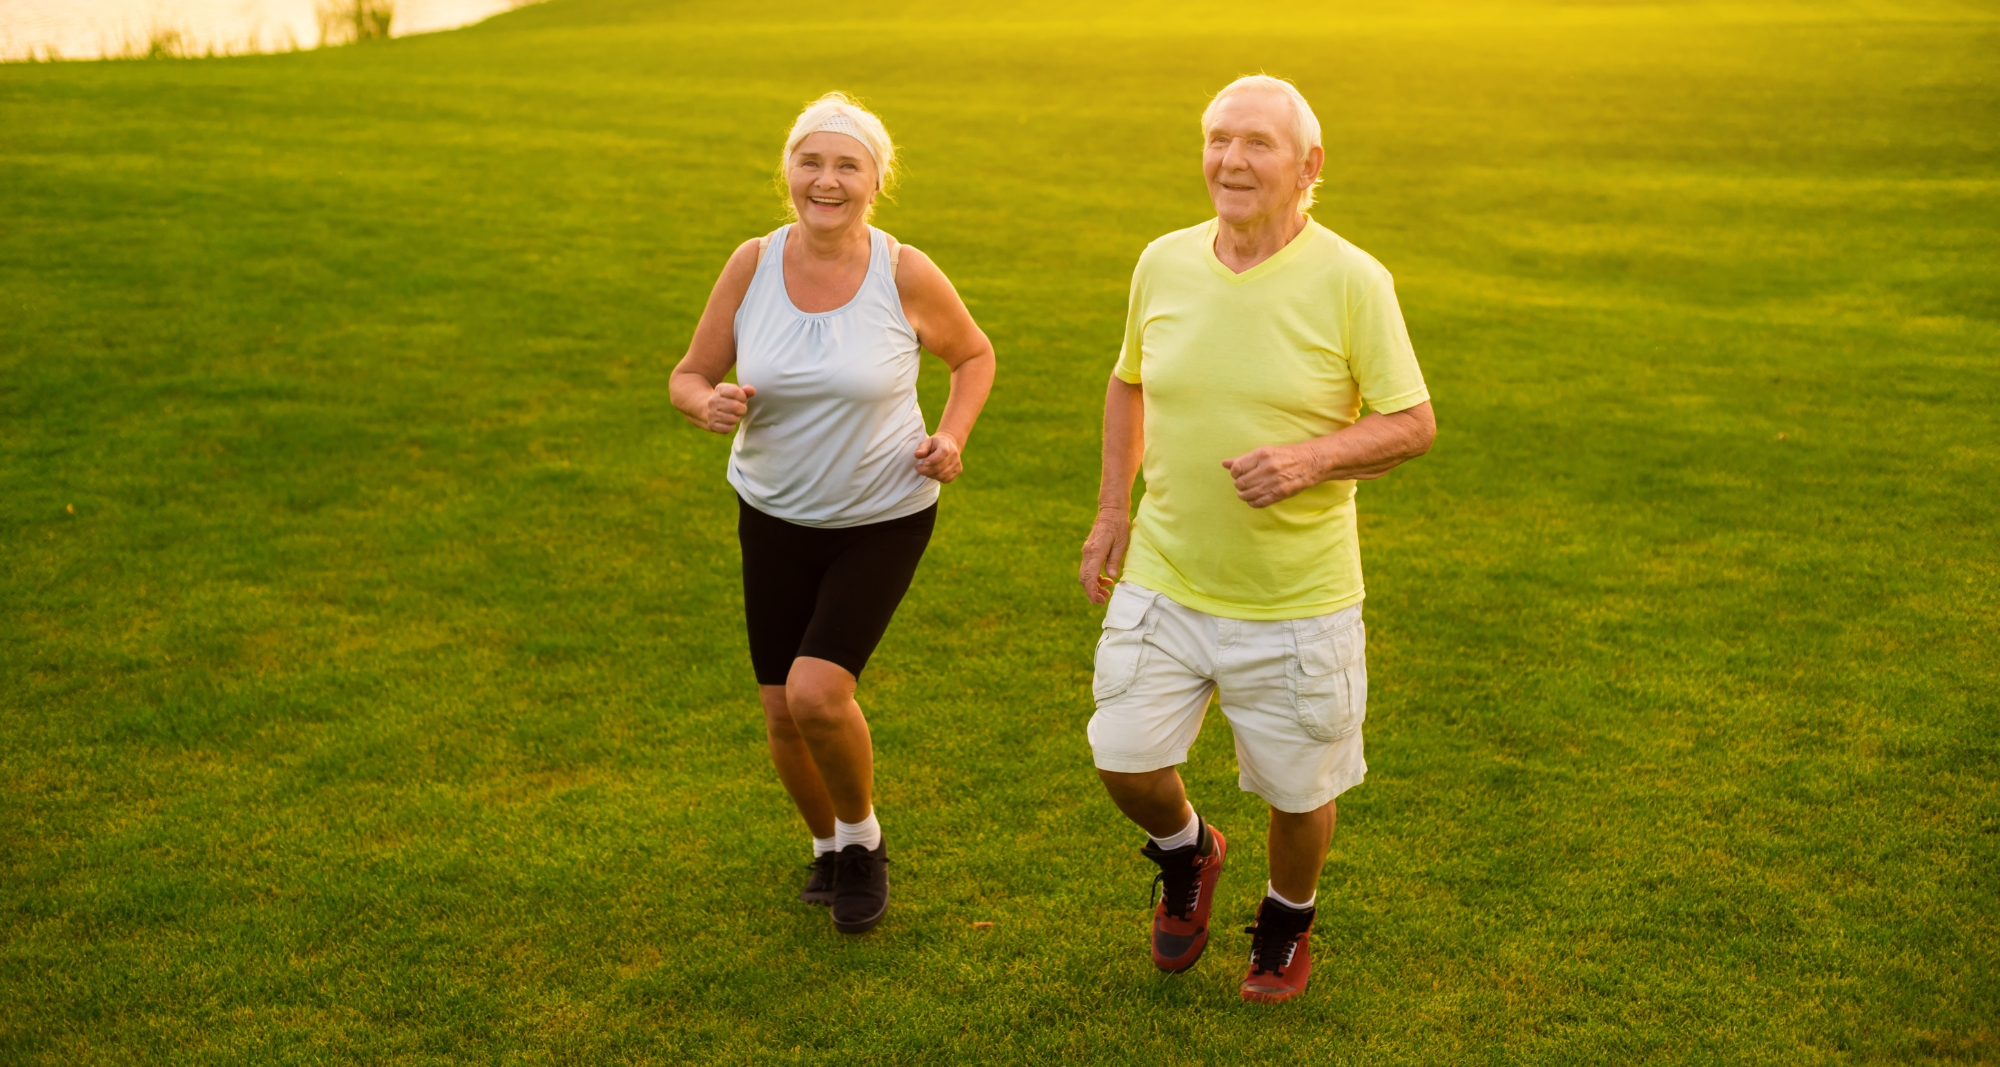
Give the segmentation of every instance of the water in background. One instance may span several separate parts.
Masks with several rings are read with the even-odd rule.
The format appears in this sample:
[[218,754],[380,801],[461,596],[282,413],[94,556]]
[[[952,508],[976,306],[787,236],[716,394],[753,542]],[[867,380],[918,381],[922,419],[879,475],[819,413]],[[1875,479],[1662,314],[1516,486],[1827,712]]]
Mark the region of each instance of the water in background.
[[[179,33],[179,49],[186,54],[265,52],[314,47],[321,43],[316,9],[327,0],[0,0],[0,61],[39,58],[81,59],[146,53],[149,43],[168,33]],[[460,27],[510,9],[523,0],[396,0],[391,32],[395,36]]]

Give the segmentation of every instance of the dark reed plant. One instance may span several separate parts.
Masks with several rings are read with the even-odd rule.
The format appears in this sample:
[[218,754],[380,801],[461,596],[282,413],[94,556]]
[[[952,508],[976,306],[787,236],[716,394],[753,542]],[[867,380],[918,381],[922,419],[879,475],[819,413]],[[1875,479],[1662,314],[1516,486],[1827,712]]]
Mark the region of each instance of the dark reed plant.
[[395,0],[324,0],[316,10],[322,47],[380,39],[386,39],[390,36],[395,12]]
[[186,58],[196,54],[192,41],[188,35],[178,28],[155,26],[147,32],[143,40],[126,39],[123,50],[115,58],[152,60]]

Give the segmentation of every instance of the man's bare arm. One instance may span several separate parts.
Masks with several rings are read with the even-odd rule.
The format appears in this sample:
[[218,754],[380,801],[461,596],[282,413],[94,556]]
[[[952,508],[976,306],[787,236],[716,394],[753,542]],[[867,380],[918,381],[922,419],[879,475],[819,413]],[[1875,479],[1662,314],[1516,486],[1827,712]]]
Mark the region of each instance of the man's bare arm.
[[1326,436],[1295,444],[1263,447],[1222,463],[1233,477],[1239,498],[1261,509],[1327,480],[1375,479],[1406,461],[1427,453],[1437,433],[1431,403],[1427,402],[1389,414],[1370,413],[1349,426]]
[[1082,551],[1079,581],[1093,604],[1105,603],[1119,576],[1129,542],[1131,489],[1139,469],[1144,449],[1144,403],[1142,387],[1112,376],[1107,385],[1101,477],[1098,512]]

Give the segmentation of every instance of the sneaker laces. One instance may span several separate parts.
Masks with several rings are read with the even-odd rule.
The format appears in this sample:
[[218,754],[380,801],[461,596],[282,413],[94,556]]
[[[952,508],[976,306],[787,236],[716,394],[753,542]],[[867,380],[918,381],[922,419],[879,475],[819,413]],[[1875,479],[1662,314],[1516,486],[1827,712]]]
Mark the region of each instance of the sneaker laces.
[[1262,908],[1256,920],[1243,931],[1253,935],[1251,953],[1252,974],[1268,973],[1281,976],[1285,968],[1291,964],[1297,949],[1299,936],[1310,929],[1313,911],[1295,912],[1288,909]]
[[1185,921],[1191,919],[1198,901],[1200,884],[1195,864],[1191,861],[1185,864],[1173,864],[1163,868],[1154,876],[1148,908],[1155,906],[1165,896],[1167,915]]
[[[1168,916],[1184,921],[1190,921],[1200,900],[1200,862],[1199,847],[1207,838],[1205,832],[1195,845],[1169,852],[1149,847],[1142,851],[1160,867],[1152,882],[1148,908],[1154,907],[1164,896]],[[1187,855],[1184,859],[1178,854],[1184,851]]]
[[879,863],[885,866],[890,862],[886,857],[879,857],[870,851],[851,854],[844,849],[829,854],[834,858],[833,877],[836,886],[849,877],[865,881],[869,876],[870,864]]

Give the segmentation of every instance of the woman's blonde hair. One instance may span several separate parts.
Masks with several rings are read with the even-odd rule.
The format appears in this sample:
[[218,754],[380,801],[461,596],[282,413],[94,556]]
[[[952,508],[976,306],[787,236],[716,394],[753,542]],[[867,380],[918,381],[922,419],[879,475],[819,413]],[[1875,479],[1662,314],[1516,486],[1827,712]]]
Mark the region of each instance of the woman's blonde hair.
[[[1292,120],[1287,131],[1302,163],[1313,147],[1322,147],[1321,127],[1319,121],[1301,92],[1288,80],[1263,74],[1241,76],[1219,91],[1204,110],[1201,123],[1204,144],[1209,136],[1212,117],[1217,107],[1226,99],[1241,92],[1254,90],[1275,93],[1285,97],[1291,105]],[[1324,170],[1304,192],[1298,208],[1303,211],[1315,203],[1315,192],[1323,180]]]
[[[837,132],[853,137],[867,149],[877,169],[877,191],[886,194],[893,186],[896,174],[896,152],[894,144],[880,119],[844,93],[835,90],[806,105],[792,126],[785,143],[778,170],[779,188],[784,191],[788,217],[796,218],[796,210],[790,199],[787,175],[792,154],[805,138],[816,132]],[[868,208],[871,218],[874,207],[872,203]]]

